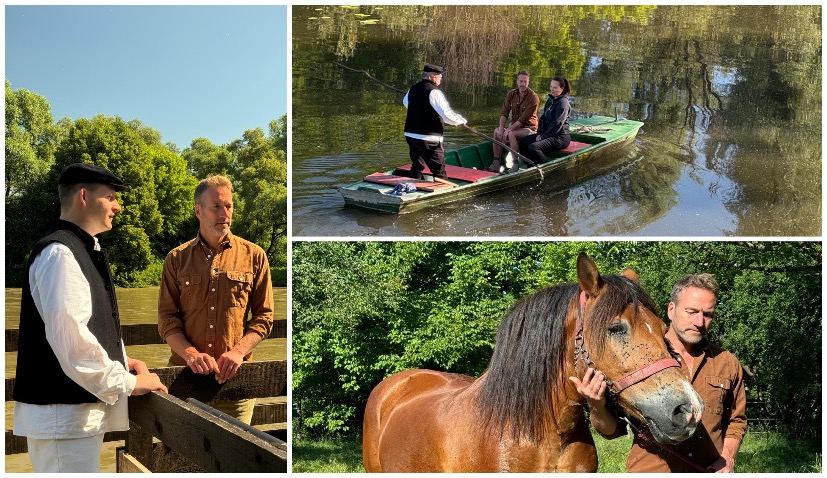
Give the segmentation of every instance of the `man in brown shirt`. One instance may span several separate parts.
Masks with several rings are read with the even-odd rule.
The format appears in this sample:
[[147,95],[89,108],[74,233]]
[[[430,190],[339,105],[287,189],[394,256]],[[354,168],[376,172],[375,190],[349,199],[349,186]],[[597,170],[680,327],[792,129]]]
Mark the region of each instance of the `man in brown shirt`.
[[[244,361],[250,360],[253,348],[269,335],[273,325],[273,298],[269,264],[265,253],[261,247],[234,235],[230,231],[233,209],[231,181],[224,176],[210,176],[199,183],[195,190],[195,213],[199,221],[199,232],[196,238],[172,250],[165,259],[160,289],[158,311],[159,333],[171,348],[170,365],[187,366],[195,373],[204,374],[214,373],[217,381],[222,384],[235,375]],[[255,399],[236,402],[211,402],[214,407],[249,423],[252,416]],[[250,319],[244,320],[249,310]]]
[[[528,87],[530,78],[529,73],[522,69],[517,76],[517,88],[509,91],[503,104],[498,128],[494,130],[493,137],[498,141],[507,143],[514,151],[519,151],[519,141],[528,135],[536,132],[538,122],[537,111],[539,103],[539,96]],[[490,167],[489,171],[499,172],[501,167],[501,157],[503,148],[494,142],[493,149],[495,159]],[[510,114],[511,124],[507,127],[505,126]],[[513,164],[506,164],[509,169]]]
[[[671,322],[665,337],[677,353],[682,370],[704,401],[704,410],[700,425],[692,437],[676,445],[660,445],[651,440],[643,440],[636,435],[627,462],[627,472],[694,472],[698,471],[677,455],[708,469],[721,472],[733,472],[736,456],[747,427],[745,411],[746,401],[742,366],[733,354],[709,343],[705,337],[714,315],[719,287],[711,274],[697,274],[684,277],[675,284],[668,308],[668,316]],[[606,407],[605,378],[601,372],[589,369],[581,380],[571,377],[581,394],[585,397],[590,408],[590,420],[596,431],[608,439],[625,435],[626,430]],[[668,446],[674,454],[665,450]]]

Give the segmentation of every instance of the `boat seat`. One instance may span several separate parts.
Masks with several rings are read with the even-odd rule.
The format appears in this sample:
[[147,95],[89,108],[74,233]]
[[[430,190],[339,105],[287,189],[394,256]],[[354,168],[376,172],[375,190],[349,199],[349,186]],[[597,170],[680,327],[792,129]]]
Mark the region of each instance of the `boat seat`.
[[561,150],[557,151],[557,153],[562,153],[566,155],[572,154],[580,150],[593,146],[594,145],[586,143],[571,141],[569,145],[565,148]]
[[390,186],[395,186],[402,183],[407,183],[412,184],[419,190],[430,192],[441,189],[452,187],[452,186],[441,183],[422,180],[416,180],[406,176],[390,175],[383,173],[377,172],[364,177],[364,181],[372,183]]
[[[499,175],[498,173],[489,171],[469,168],[449,165],[446,164],[446,174],[448,179],[458,180],[468,182],[476,182],[482,179]],[[396,168],[395,173],[400,174],[409,174],[412,167],[411,163]],[[432,174],[429,168],[426,167],[423,173],[428,174]]]

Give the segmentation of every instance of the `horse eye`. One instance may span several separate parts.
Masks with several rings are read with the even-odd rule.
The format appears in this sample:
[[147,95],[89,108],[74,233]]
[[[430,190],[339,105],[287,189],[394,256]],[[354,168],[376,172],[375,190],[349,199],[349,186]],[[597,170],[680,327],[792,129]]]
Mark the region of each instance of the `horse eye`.
[[615,335],[624,335],[627,331],[626,325],[622,322],[617,322],[609,325],[608,331],[610,336]]

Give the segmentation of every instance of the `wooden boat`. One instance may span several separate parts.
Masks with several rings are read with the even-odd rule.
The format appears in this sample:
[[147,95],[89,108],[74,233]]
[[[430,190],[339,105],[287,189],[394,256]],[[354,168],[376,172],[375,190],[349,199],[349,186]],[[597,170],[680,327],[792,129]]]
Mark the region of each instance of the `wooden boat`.
[[565,149],[554,153],[552,160],[532,168],[522,163],[517,172],[503,174],[487,171],[493,160],[492,142],[488,141],[445,153],[445,159],[448,184],[433,181],[429,169],[424,170],[426,180],[416,180],[408,177],[411,166],[410,162],[389,171],[373,173],[356,183],[339,187],[339,191],[347,204],[376,211],[397,214],[405,213],[531,182],[540,180],[540,168],[545,175],[561,169],[575,167],[588,160],[614,153],[630,143],[634,139],[643,123],[638,121],[599,116],[570,120],[572,143]]

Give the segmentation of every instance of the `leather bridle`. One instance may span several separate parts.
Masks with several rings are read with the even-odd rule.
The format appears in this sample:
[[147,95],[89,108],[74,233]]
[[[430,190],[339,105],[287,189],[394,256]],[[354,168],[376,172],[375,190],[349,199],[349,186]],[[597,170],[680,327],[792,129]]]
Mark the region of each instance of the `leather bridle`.
[[[673,358],[665,358],[651,363],[634,372],[628,374],[616,381],[605,378],[611,406],[618,417],[628,423],[637,437],[646,443],[653,444],[687,464],[697,471],[702,472],[711,472],[709,468],[704,467],[673,449],[656,441],[645,426],[636,426],[623,412],[619,404],[619,395],[624,390],[667,368],[676,367],[680,368],[680,364]],[[584,348],[583,327],[583,314],[588,296],[584,290],[579,293],[579,303],[574,343],[575,347],[574,356],[574,364],[576,369],[579,361],[583,361],[587,367],[594,366],[594,362],[589,358],[589,352]]]
[[[668,368],[676,367],[680,368],[680,364],[672,357],[658,360],[648,364],[641,368],[624,376],[617,380],[605,379],[610,394],[617,398],[622,391],[639,382]],[[592,367],[594,363],[589,357],[589,353],[584,346],[583,328],[584,330],[583,315],[588,294],[584,291],[580,291],[575,335],[574,342],[574,364],[576,369],[578,362],[581,361],[588,367]]]

